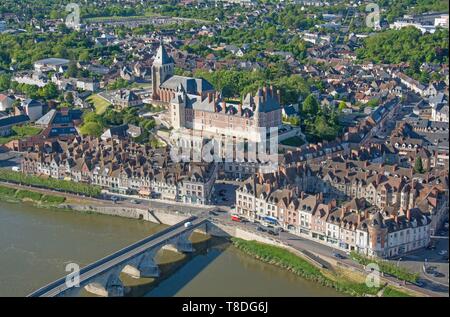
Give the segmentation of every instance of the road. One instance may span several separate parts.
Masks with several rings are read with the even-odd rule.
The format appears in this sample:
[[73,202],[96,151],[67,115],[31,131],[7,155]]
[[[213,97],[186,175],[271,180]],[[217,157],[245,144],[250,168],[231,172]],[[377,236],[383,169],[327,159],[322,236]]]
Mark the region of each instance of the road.
[[[448,296],[448,278],[449,266],[448,261],[444,261],[442,256],[437,253],[443,250],[448,251],[448,235],[437,242],[437,250],[420,250],[402,257],[402,259],[397,259],[391,260],[412,271],[421,272],[421,282],[423,286],[420,290],[427,292],[432,296]],[[242,226],[244,229],[256,232],[258,225],[251,223],[235,223],[230,220],[231,205],[236,200],[232,199],[235,194],[235,185],[227,184],[217,184],[215,189],[216,195],[221,205],[217,206],[198,206],[186,205],[174,202],[167,202],[155,200],[137,199],[130,197],[122,197],[115,205],[132,208],[149,209],[159,209],[179,212],[184,214],[200,216],[207,212],[220,209],[225,212],[218,212],[214,214],[209,214],[211,218],[233,225]],[[282,232],[278,238],[282,241],[301,251],[306,250],[314,253],[319,256],[332,257],[336,250],[331,247],[287,232]],[[111,194],[105,194],[103,199],[94,198],[71,194],[64,194],[64,196],[79,199],[83,199],[86,203],[90,203],[104,205],[111,205]],[[425,274],[421,268],[426,257],[431,268],[445,275],[437,278],[429,274]],[[34,191],[61,195],[61,192],[45,189],[39,189],[33,188]],[[28,186],[9,184],[0,181],[0,184],[11,186],[17,188],[26,189],[31,188]],[[360,268],[359,264],[347,259],[344,263],[348,265]],[[223,197],[227,197],[227,201],[222,200]],[[266,234],[259,231],[258,234]],[[410,288],[415,288],[411,284]]]
[[[446,235],[438,236],[433,236],[432,239],[436,249],[422,249],[410,254],[391,259],[391,261],[408,269],[415,272],[421,272],[421,277],[427,282],[448,287],[449,283],[449,272],[448,251],[449,247],[448,234],[447,230]],[[424,271],[423,269],[424,263],[429,272]],[[431,272],[439,272],[438,276],[434,276]]]
[[[259,225],[252,222],[237,223],[230,220],[230,215],[226,212],[217,212],[210,217],[214,220],[232,225],[238,226],[246,230],[278,240],[287,244],[301,252],[308,251],[324,259],[330,258],[339,261],[347,266],[352,267],[359,271],[364,271],[364,267],[352,260],[342,251],[329,246],[285,231],[280,233],[277,237],[257,230]],[[439,296],[449,296],[449,290],[448,286],[442,285],[426,279],[422,276],[419,282],[423,284],[422,287],[409,283],[404,284],[403,282],[393,277],[387,276],[385,275],[384,277],[394,283],[399,284],[403,284],[403,286],[412,290],[429,295],[434,297]],[[409,267],[406,262],[401,261],[400,265],[405,267],[413,271],[416,271],[416,269]],[[345,257],[345,259],[336,259],[333,253],[338,253]],[[414,256],[417,252],[410,255],[408,256]],[[446,262],[447,266],[448,271],[448,262]]]
[[[191,217],[179,223],[153,235],[129,246],[91,264],[80,270],[80,286],[84,282],[92,278],[101,273],[111,269],[144,252],[149,249],[165,243],[173,237],[198,226],[205,222],[205,218]],[[66,284],[66,278],[64,277],[36,291],[29,295],[31,297],[53,297],[70,288]],[[185,228],[184,224],[189,221],[191,222],[191,226]]]

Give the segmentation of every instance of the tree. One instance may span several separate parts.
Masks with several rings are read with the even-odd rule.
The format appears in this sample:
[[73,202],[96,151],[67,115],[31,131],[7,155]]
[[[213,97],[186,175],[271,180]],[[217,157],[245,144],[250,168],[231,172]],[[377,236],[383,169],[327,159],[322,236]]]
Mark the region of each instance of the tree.
[[302,106],[302,111],[306,114],[313,115],[317,114],[318,110],[318,102],[315,96],[311,94],[307,96]]
[[346,103],[344,101],[340,101],[339,106],[338,104],[338,109],[341,113],[345,108],[346,110]]
[[0,74],[0,91],[4,91],[9,89],[10,87],[11,80],[11,76],[8,74]]
[[39,96],[45,99],[49,99],[56,98],[58,95],[58,90],[56,84],[52,83],[48,83],[48,84],[38,90],[38,92]]
[[80,133],[84,136],[88,135],[91,136],[98,137],[102,135],[103,129],[102,125],[97,122],[86,122],[80,129]]
[[370,107],[375,108],[379,105],[379,99],[375,98],[374,98],[370,100],[369,100],[366,105],[366,106]]
[[152,130],[156,125],[155,121],[150,119],[146,119],[146,120],[141,121],[140,126],[143,130],[148,131]]
[[300,126],[300,118],[297,116],[293,116],[289,118],[289,123],[294,126]]
[[83,50],[80,54],[78,60],[84,62],[88,62],[90,59],[90,55],[88,50]]
[[332,140],[337,137],[337,129],[330,124],[330,123],[324,115],[319,115],[314,122],[314,130],[316,135],[319,139]]
[[66,76],[70,78],[71,77],[77,77],[78,70],[77,65],[74,61],[71,61],[68,66],[68,68],[66,72]]
[[414,166],[414,170],[417,174],[418,173],[422,174],[424,171],[422,160],[420,156],[419,156],[417,157],[416,157]]
[[68,92],[65,97],[65,101],[70,104],[73,104],[74,100],[73,94],[72,92]]

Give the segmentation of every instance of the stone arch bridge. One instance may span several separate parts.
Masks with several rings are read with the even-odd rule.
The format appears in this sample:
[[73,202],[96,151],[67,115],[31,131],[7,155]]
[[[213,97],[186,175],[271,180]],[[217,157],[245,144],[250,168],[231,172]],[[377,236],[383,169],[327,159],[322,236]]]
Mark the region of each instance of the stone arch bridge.
[[[79,272],[79,286],[71,286],[71,282],[73,277],[72,273],[45,286],[28,295],[28,297],[46,297],[69,296],[76,296],[82,287],[90,292],[102,296],[124,296],[124,287],[120,279],[121,271],[135,278],[144,277],[158,277],[160,272],[155,260],[155,257],[159,250],[166,248],[180,252],[187,253],[195,251],[189,238],[194,231],[199,231],[205,233],[209,233],[216,228],[207,218],[193,216],[174,225],[135,243],[97,261],[83,268]],[[69,279],[69,283],[65,282]]]

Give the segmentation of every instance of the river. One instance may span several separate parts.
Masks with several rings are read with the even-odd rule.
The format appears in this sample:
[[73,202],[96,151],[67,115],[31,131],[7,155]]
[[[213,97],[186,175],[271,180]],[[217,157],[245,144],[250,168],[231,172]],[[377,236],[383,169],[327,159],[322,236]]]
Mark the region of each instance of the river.
[[[77,263],[82,267],[102,257],[164,228],[164,226],[142,221],[102,215],[58,210],[41,209],[25,204],[15,204],[0,202],[0,296],[24,296],[36,289],[66,274],[65,269],[67,263]],[[316,285],[286,271],[254,259],[238,250],[224,241],[211,240],[206,242],[206,248],[185,262],[182,266],[145,292],[144,296],[340,296],[334,290]],[[158,257],[171,259],[169,252]]]

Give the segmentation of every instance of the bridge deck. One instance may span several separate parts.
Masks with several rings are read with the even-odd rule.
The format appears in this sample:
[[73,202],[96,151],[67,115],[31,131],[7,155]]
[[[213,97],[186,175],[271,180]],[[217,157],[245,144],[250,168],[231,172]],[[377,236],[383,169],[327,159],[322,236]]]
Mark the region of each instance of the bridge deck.
[[[201,225],[208,219],[193,216],[187,219],[137,242],[97,261],[81,269],[79,277],[80,279],[80,284],[87,280],[92,278],[99,274],[125,262],[130,259],[144,252],[149,249],[165,243],[172,238]],[[53,297],[70,288],[66,284],[66,277],[63,277],[43,287],[28,295],[28,297]],[[183,225],[187,222],[191,222],[192,226],[186,227]]]

